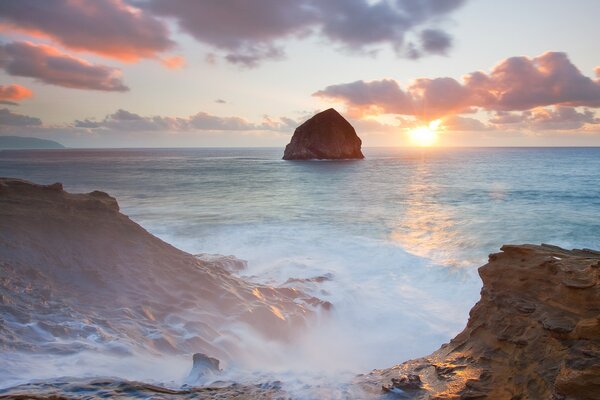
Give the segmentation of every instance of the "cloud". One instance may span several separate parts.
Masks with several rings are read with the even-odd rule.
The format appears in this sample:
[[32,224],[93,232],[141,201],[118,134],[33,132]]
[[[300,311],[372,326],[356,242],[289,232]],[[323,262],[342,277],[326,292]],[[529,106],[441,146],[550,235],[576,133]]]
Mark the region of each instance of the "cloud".
[[579,111],[573,107],[559,106],[551,108],[537,108],[530,111],[526,111],[519,113],[514,113],[500,112],[489,122],[493,124],[499,129],[512,128],[535,130],[554,130],[563,131],[580,129],[587,125],[595,125],[600,124],[600,119],[596,117],[593,111],[586,109]]
[[216,98],[215,103],[222,104],[226,104],[227,102],[226,100],[222,99],[217,99]]
[[120,70],[106,66],[92,64],[84,60],[70,56],[50,46],[44,45],[38,45],[28,42],[14,42],[0,45],[0,67],[12,75],[34,78],[41,82],[70,88],[109,91],[127,91],[128,89],[121,80]]
[[438,29],[426,29],[421,33],[421,37],[422,47],[425,51],[431,54],[435,54],[446,55],[448,50],[452,44],[452,38],[445,32]]
[[345,104],[348,108],[349,113],[354,116],[360,116],[363,114],[370,114],[374,115],[391,113],[396,114],[414,115],[418,111],[414,109],[414,102],[410,95],[402,90],[396,81],[389,79],[369,82],[361,81],[356,81],[351,83],[327,86],[325,89],[312,94],[315,96],[341,102]]
[[458,131],[462,132],[473,131],[484,131],[492,129],[492,128],[481,121],[477,119],[473,118],[457,116],[456,115],[444,119],[443,124],[444,128],[449,131]]
[[18,104],[15,101],[26,99],[32,97],[33,95],[32,91],[29,89],[20,85],[14,84],[9,85],[0,85],[0,103],[14,105]]
[[261,123],[252,123],[240,117],[219,117],[203,112],[199,112],[186,118],[158,116],[143,116],[121,109],[107,116],[103,120],[97,121],[92,119],[76,120],[73,124],[73,128],[82,128],[129,132],[134,131],[192,131],[196,130],[203,131],[286,131],[293,130],[297,123],[289,118],[282,118],[274,120],[266,115]]
[[521,113],[517,113],[501,111],[496,112],[494,117],[489,120],[490,123],[498,125],[505,125],[518,124],[524,122],[524,115],[528,115],[532,114],[528,111]]
[[600,107],[600,83],[585,76],[572,64],[565,53],[555,52],[547,52],[535,58],[513,57],[503,60],[488,73],[479,71],[466,75],[461,82],[451,78],[419,78],[403,90],[396,81],[388,79],[368,82],[360,81],[344,84],[332,85],[313,94],[324,99],[345,104],[350,112],[355,115],[397,114],[414,116],[420,119],[428,120],[456,114],[472,113],[478,109],[490,111],[523,111],[546,106],[591,107]]
[[474,104],[491,110],[525,110],[540,106],[559,105],[600,107],[600,84],[583,75],[576,66],[572,64],[565,53],[559,52],[547,52],[536,58],[521,57],[512,57],[504,60],[494,67],[489,75],[481,73],[475,73],[466,77],[466,85],[476,96],[475,100],[479,104]]
[[39,126],[43,123],[39,118],[32,117],[11,112],[11,111],[6,108],[0,110],[0,128],[8,126],[11,127],[18,127]]
[[182,30],[201,42],[225,52],[225,59],[230,62],[251,67],[269,59],[279,59],[285,55],[281,42],[286,39],[304,37],[315,34],[334,44],[340,44],[344,50],[361,52],[377,50],[384,46],[391,47],[397,54],[415,58],[428,54],[445,54],[452,44],[451,37],[437,26],[444,18],[464,4],[467,0],[382,0],[374,2],[369,0],[259,0],[254,1],[238,0],[206,0],[194,2],[185,0],[152,0],[142,5],[158,15],[174,18]]
[[165,23],[151,15],[120,0],[77,1],[73,0],[55,0],[49,1],[27,0],[1,0],[0,5],[0,23],[14,29],[38,36],[51,38],[69,49],[92,52],[99,55],[126,61],[135,61],[141,58],[151,58],[171,48],[174,44],[170,38]]
[[147,117],[143,117],[137,114],[125,110],[119,109],[114,113],[107,116],[102,121],[97,121],[92,119],[76,120],[73,125],[75,128],[101,129],[119,131],[174,131],[188,128],[188,121],[182,118],[162,117],[157,116]]
[[185,64],[185,58],[181,56],[172,56],[170,57],[165,57],[160,59],[161,63],[166,67],[169,69],[178,69],[182,68]]
[[188,119],[191,128],[202,130],[217,130],[226,131],[249,130],[258,129],[255,125],[250,123],[243,119],[238,117],[220,117],[208,114],[204,112],[199,112]]

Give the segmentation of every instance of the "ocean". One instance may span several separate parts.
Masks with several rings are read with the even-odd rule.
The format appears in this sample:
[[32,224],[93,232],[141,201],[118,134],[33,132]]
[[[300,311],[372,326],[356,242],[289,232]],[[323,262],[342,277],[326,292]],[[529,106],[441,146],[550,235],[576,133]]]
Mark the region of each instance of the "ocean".
[[462,330],[482,287],[476,268],[486,263],[488,253],[496,252],[506,243],[548,243],[570,248],[600,248],[600,148],[364,148],[366,159],[350,161],[282,161],[282,148],[201,148],[193,149],[141,149],[0,151],[0,176],[23,178],[39,183],[62,182],[67,192],[105,191],[118,199],[122,212],[156,236],[188,252],[232,255],[248,261],[248,269],[240,274],[252,280],[277,286],[292,278],[326,277],[311,293],[334,304],[331,320],[309,328],[309,336],[287,355],[295,361],[263,367],[267,373],[278,374],[289,370],[365,372],[428,354]]

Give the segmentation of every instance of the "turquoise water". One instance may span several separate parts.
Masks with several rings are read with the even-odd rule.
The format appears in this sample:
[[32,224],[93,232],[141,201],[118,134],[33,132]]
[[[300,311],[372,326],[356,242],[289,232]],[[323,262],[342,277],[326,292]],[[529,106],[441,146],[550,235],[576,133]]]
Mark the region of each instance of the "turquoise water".
[[327,274],[332,280],[306,289],[335,304],[332,321],[314,328],[298,347],[302,354],[296,356],[302,368],[324,367],[332,370],[342,367],[359,372],[428,354],[463,328],[470,308],[479,297],[480,282],[475,270],[504,243],[550,243],[567,247],[600,248],[600,148],[365,149],[366,160],[354,161],[282,162],[282,149],[168,149],[13,151],[0,152],[0,175],[48,183],[61,181],[69,192],[103,190],[118,198],[122,211],[154,234],[187,251],[236,255],[249,261],[248,277],[272,284],[281,284],[290,278],[307,278]]
[[[47,183],[57,181],[63,182],[67,190],[76,191],[105,190],[118,198],[125,212],[155,233],[187,241],[192,234],[201,241],[207,236],[230,229],[273,225],[323,227],[376,239],[395,237],[410,251],[430,254],[445,253],[457,263],[469,262],[480,263],[503,243],[534,242],[550,242],[570,247],[600,247],[600,148],[499,148],[495,149],[366,149],[367,159],[360,161],[325,162],[288,162],[280,160],[281,149],[204,149],[0,151],[0,174]],[[191,251],[198,245],[189,244]]]

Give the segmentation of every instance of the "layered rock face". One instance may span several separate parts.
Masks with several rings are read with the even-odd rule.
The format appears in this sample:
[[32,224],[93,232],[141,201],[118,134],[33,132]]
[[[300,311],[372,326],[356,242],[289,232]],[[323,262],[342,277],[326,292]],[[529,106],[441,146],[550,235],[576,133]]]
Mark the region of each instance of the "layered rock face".
[[566,250],[553,246],[507,245],[502,247],[502,252],[491,255],[488,263],[479,269],[483,284],[481,299],[470,312],[470,318],[465,330],[437,351],[426,357],[406,362],[389,369],[377,370],[359,378],[359,383],[370,393],[392,392],[407,398],[422,399],[539,399],[590,400],[600,398],[600,253],[589,250]]
[[305,122],[296,129],[290,142],[285,148],[283,160],[332,159],[364,159],[361,149],[362,141],[357,135],[351,124],[335,110],[332,108],[317,114]]
[[[236,264],[232,258],[219,259],[215,256],[199,258],[179,250],[155,237],[121,213],[116,200],[105,193],[73,194],[65,192],[60,184],[38,185],[23,180],[0,178],[0,326],[0,348],[2,352],[30,352],[62,355],[87,350],[126,355],[134,351],[158,355],[204,353],[225,361],[236,355],[245,342],[236,329],[244,327],[242,332],[271,340],[287,341],[303,328],[312,311],[326,304],[295,289],[267,287],[244,280],[232,274],[225,264],[232,268]],[[0,352],[0,377],[11,373],[10,363],[2,358]]]

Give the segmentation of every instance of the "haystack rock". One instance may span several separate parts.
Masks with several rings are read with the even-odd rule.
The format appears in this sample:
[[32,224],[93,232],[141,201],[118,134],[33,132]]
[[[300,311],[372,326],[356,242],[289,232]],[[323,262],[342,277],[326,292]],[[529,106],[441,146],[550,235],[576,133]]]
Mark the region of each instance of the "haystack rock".
[[285,148],[283,160],[333,159],[363,159],[364,156],[361,151],[361,146],[362,142],[355,130],[349,122],[334,109],[331,108],[315,115],[297,128],[290,142]]
[[483,284],[481,299],[471,310],[469,322],[463,332],[431,355],[404,363],[388,369],[376,370],[359,378],[362,387],[374,394],[390,392],[412,399],[487,399],[514,400],[518,399],[589,400],[600,399],[600,252],[589,250],[567,250],[547,245],[504,245],[501,253],[491,255],[488,263],[479,269]]

